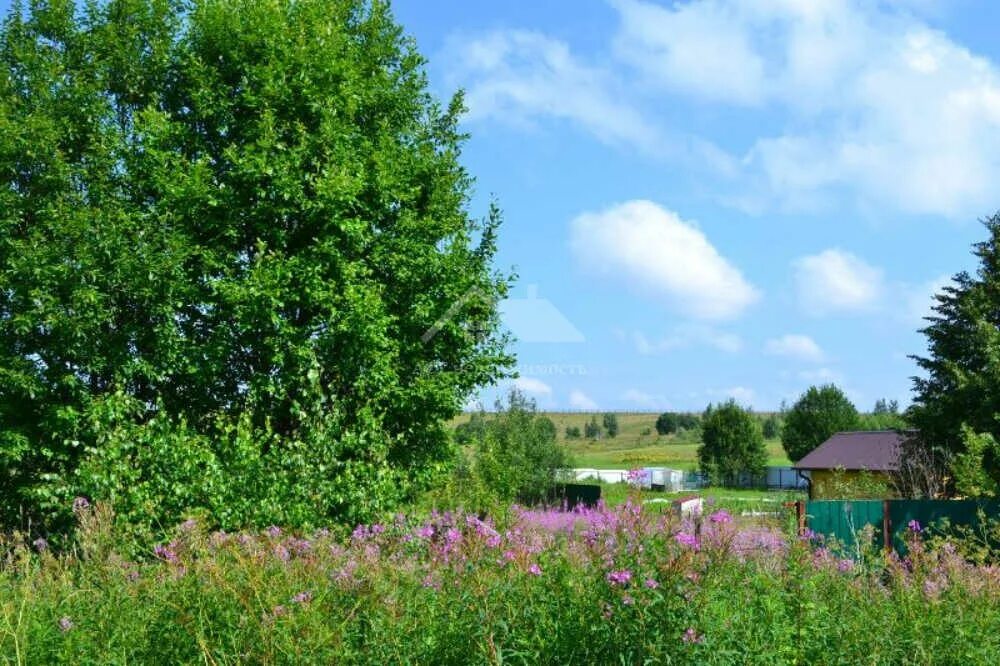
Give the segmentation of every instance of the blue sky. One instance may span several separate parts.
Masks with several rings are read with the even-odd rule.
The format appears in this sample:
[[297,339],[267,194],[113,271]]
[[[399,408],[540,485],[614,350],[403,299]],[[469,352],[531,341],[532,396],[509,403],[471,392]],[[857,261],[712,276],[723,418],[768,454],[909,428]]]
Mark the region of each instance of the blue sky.
[[[881,396],[908,403],[913,364],[906,356],[925,350],[918,330],[933,293],[958,270],[975,268],[968,248],[984,235],[978,219],[1000,209],[1000,50],[996,38],[1000,4],[986,0],[835,1],[831,0],[569,0],[482,2],[463,0],[394,0],[395,15],[428,58],[431,87],[442,99],[464,87],[469,108],[464,162],[477,181],[471,213],[483,216],[493,195],[506,213],[498,265],[520,274],[513,300],[504,306],[508,325],[518,334],[519,385],[547,409],[697,410],[730,396],[759,410],[775,409],[813,384],[835,381],[865,411]],[[504,387],[494,387],[480,396],[488,405]]]
[[[442,97],[464,87],[469,110],[464,162],[478,181],[473,213],[484,214],[491,193],[505,210],[499,263],[519,273],[514,305],[521,387],[547,409],[699,409],[730,396],[757,409],[774,409],[814,384],[834,381],[865,411],[881,396],[908,404],[914,365],[906,356],[925,351],[918,329],[935,292],[957,271],[975,268],[969,246],[984,235],[978,220],[1000,207],[1000,53],[990,29],[1000,16],[996,2],[839,2],[819,0],[690,0],[592,0],[486,3],[451,0],[395,0],[394,13],[428,58],[431,86]],[[545,336],[555,309],[566,336]],[[536,322],[531,323],[531,297],[545,302]]]

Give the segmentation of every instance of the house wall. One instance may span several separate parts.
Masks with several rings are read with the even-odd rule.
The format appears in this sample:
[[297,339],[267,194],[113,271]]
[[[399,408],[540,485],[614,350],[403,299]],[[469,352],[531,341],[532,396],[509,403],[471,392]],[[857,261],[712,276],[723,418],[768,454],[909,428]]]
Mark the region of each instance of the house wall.
[[896,497],[889,476],[882,472],[843,470],[811,470],[811,477],[812,481],[810,499],[880,499]]

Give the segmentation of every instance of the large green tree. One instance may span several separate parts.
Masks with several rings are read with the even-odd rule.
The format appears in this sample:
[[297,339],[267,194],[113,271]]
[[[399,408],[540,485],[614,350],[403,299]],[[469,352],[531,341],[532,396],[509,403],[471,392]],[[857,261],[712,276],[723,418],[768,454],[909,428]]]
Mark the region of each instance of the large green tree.
[[821,387],[810,387],[798,400],[786,414],[781,432],[782,445],[789,459],[796,463],[836,432],[856,430],[860,428],[860,419],[855,407],[841,390],[830,383]]
[[924,374],[913,379],[915,400],[907,416],[920,433],[920,439],[939,461],[952,461],[957,489],[966,494],[982,494],[969,488],[994,488],[1000,477],[1000,409],[1000,213],[984,220],[987,238],[973,246],[973,253],[980,263],[975,273],[961,272],[936,295],[932,315],[927,318],[928,324],[922,331],[928,340],[928,356],[914,358]]
[[502,376],[510,362],[494,303],[505,295],[510,280],[493,269],[498,211],[479,222],[468,214],[471,179],[459,163],[461,96],[442,108],[428,91],[422,58],[379,0],[113,0],[91,3],[52,0],[13,7],[0,33],[0,521],[24,518],[55,524],[75,494],[114,500],[121,516],[163,522],[190,508],[206,508],[224,525],[281,521],[300,524],[335,518],[361,520],[424,483],[450,455],[445,422],[475,387]]
[[750,409],[741,408],[734,400],[707,409],[701,424],[703,442],[697,451],[700,469],[708,474],[713,481],[723,481],[743,472],[755,475],[764,472],[767,462],[767,456],[760,422]]

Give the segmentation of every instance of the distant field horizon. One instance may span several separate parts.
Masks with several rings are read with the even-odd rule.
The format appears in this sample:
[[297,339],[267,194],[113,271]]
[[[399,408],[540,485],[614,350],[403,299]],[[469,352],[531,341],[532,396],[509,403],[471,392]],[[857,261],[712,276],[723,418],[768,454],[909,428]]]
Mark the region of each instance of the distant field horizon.
[[[658,435],[655,429],[655,421],[662,411],[562,411],[538,412],[551,419],[556,427],[558,440],[572,454],[576,467],[611,469],[626,469],[648,466],[658,466],[689,470],[698,469],[697,450],[701,443],[700,433],[683,431],[669,435]],[[599,439],[566,439],[566,427],[578,427],[582,433],[591,417],[596,416],[599,424],[604,413],[616,414],[620,431],[615,438],[603,437]],[[765,439],[769,466],[790,466],[791,462],[785,453],[779,439]],[[475,412],[470,411],[453,418],[448,424],[453,427],[468,421]],[[776,412],[754,412],[765,417]],[[702,413],[692,411],[679,413]]]

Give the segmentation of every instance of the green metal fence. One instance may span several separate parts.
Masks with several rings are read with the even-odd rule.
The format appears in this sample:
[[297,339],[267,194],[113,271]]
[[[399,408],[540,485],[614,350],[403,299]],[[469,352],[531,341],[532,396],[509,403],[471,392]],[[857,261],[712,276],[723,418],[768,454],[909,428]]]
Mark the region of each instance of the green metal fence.
[[804,515],[803,525],[827,537],[834,537],[849,550],[853,550],[856,543],[856,536],[865,525],[873,525],[873,539],[876,544],[893,548],[902,555],[906,552],[904,537],[912,521],[916,521],[922,529],[941,530],[945,525],[978,527],[981,515],[994,519],[1000,519],[1000,500],[820,500],[805,502],[803,507]]
[[884,513],[884,502],[880,500],[819,500],[805,502],[805,524],[816,533],[829,537],[834,537],[849,550],[856,546],[855,536],[868,524],[875,528],[874,537],[880,544],[883,539]]

